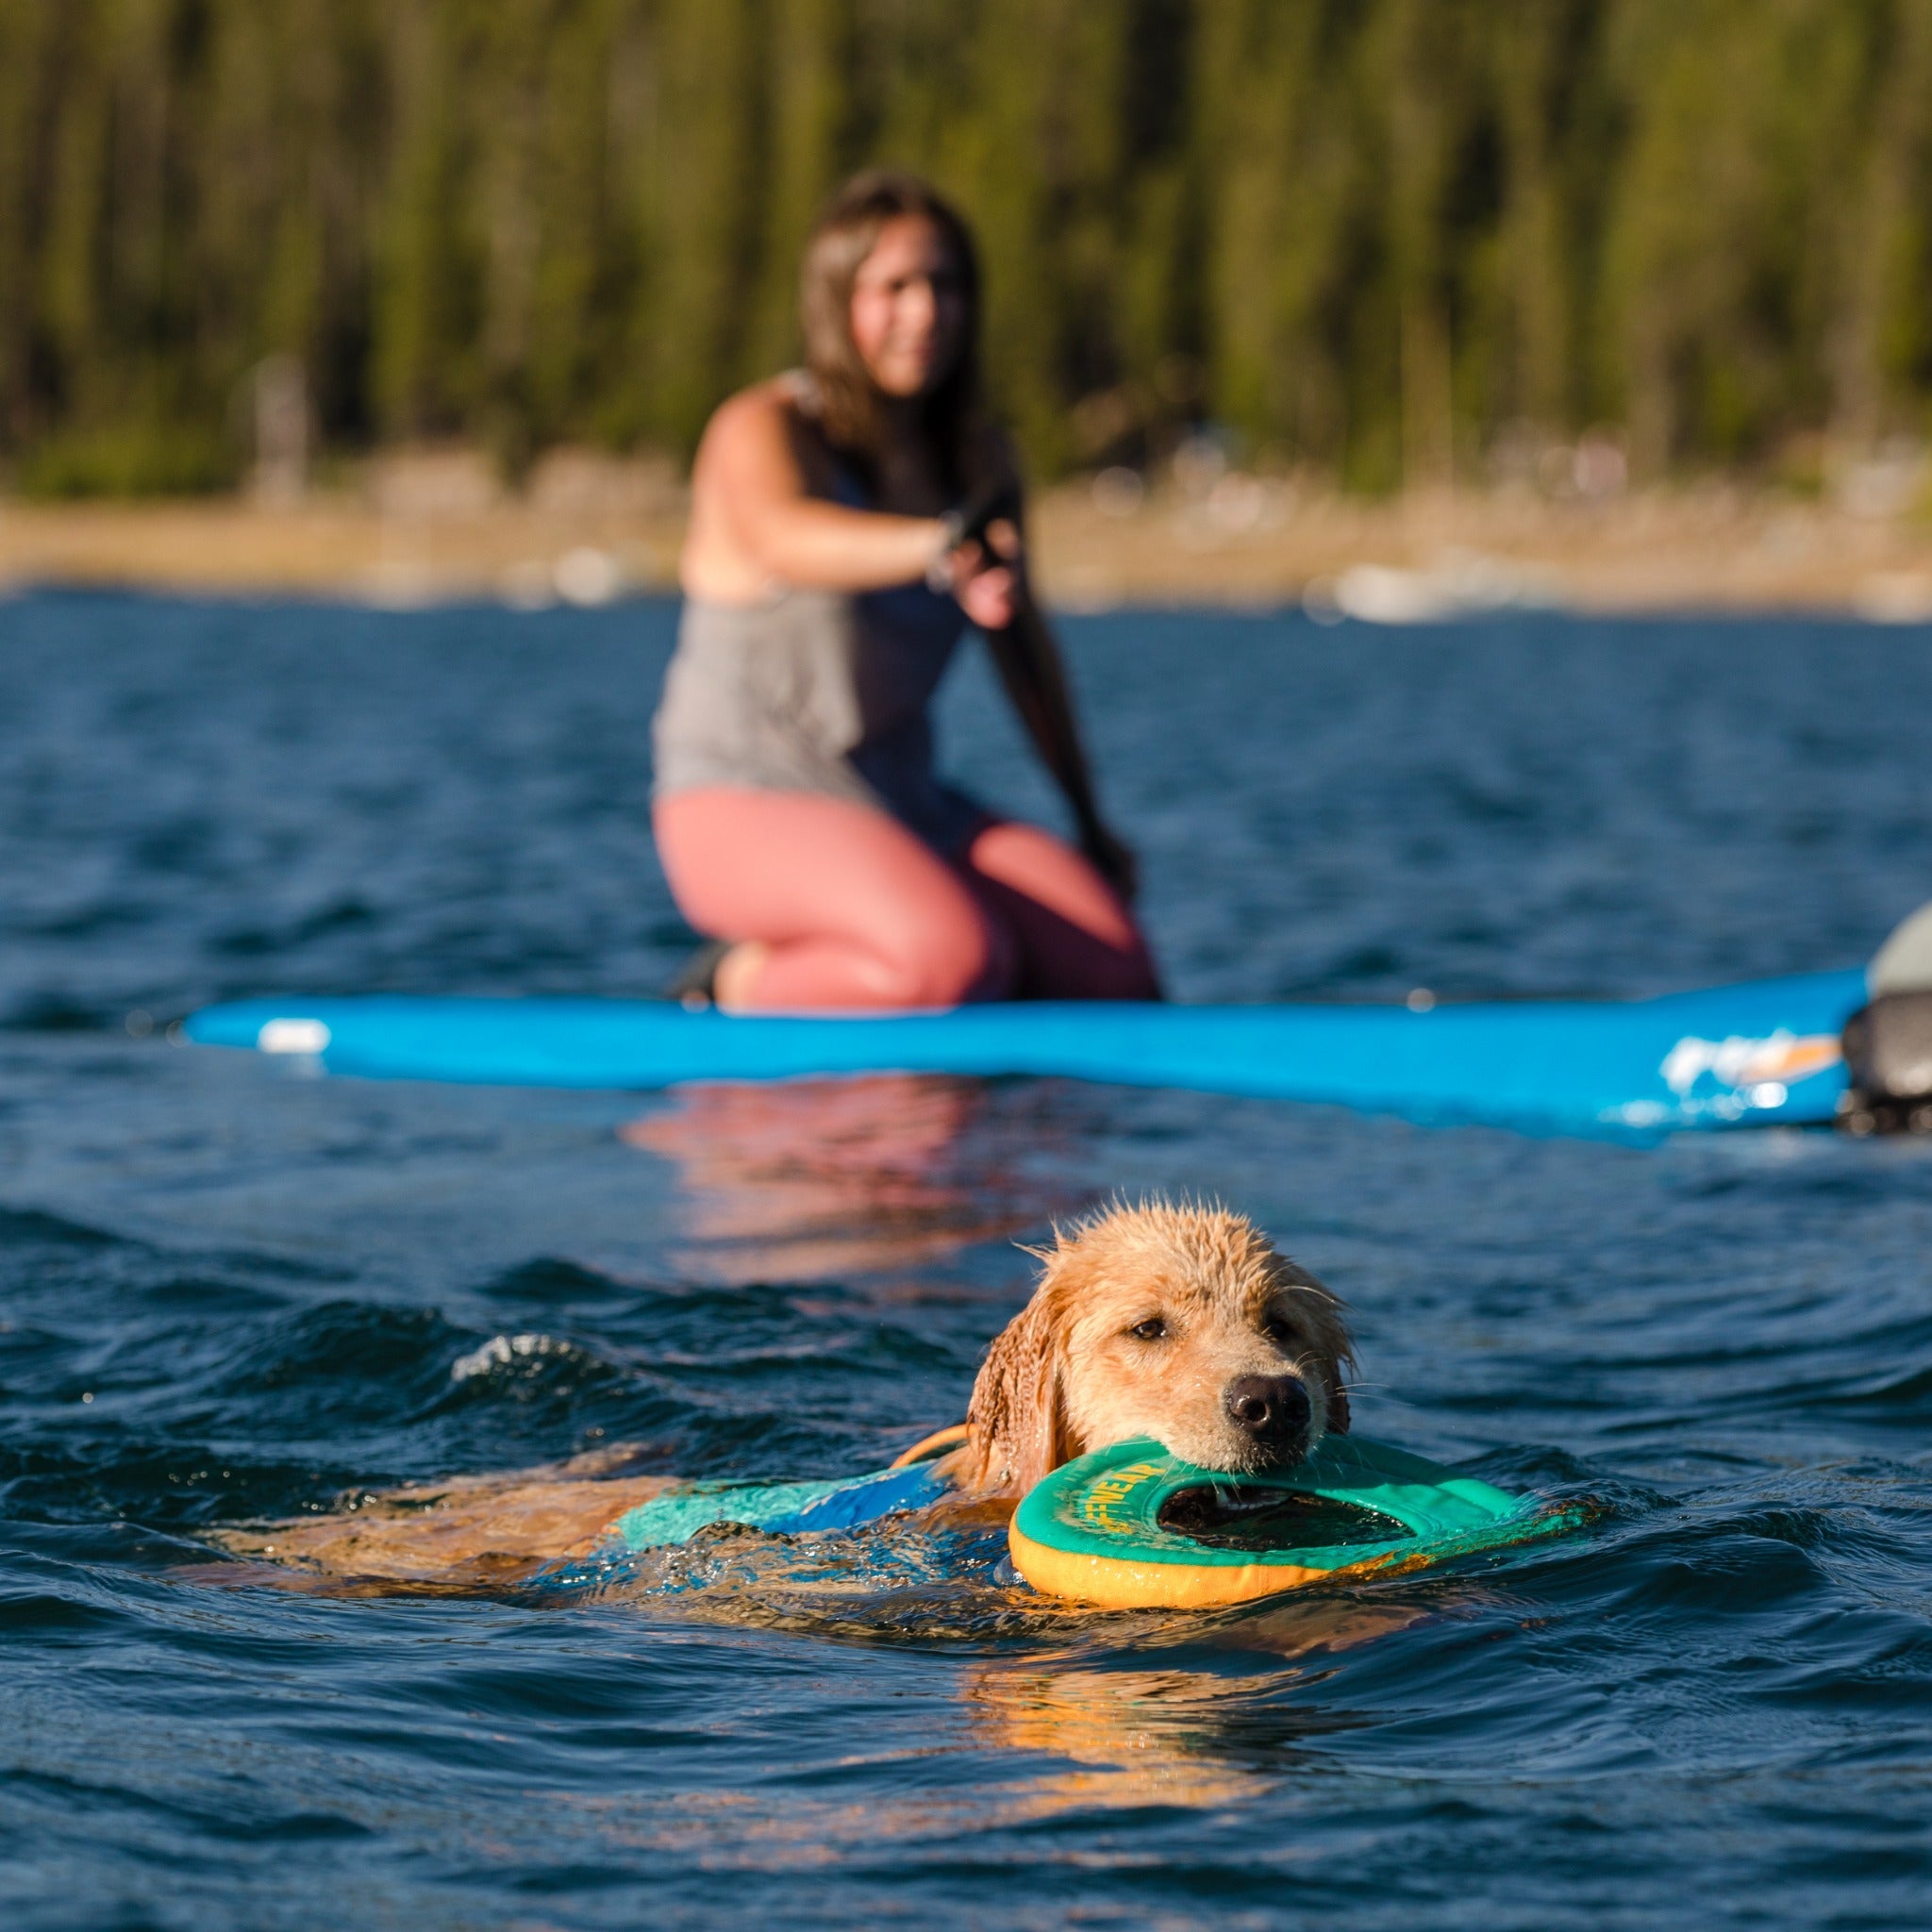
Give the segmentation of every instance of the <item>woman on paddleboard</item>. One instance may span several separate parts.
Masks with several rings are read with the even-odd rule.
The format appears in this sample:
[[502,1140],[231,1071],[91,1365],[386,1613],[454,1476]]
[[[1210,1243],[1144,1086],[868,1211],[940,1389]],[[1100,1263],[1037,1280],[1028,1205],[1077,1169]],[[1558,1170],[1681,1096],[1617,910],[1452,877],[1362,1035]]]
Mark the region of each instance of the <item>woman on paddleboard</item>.
[[[693,471],[691,521],[679,573],[687,603],[655,726],[654,827],[666,875],[684,916],[716,941],[696,982],[680,990],[742,1011],[913,1008],[1009,998],[1158,998],[1153,962],[1126,905],[1135,885],[1133,858],[1100,817],[1057,648],[1027,587],[1013,455],[981,412],[977,375],[978,276],[973,242],[961,220],[926,184],[901,175],[867,174],[848,184],[818,223],[801,277],[806,368],[751,387],[723,404],[707,427]],[[964,627],[979,625],[1024,727],[1071,806],[1080,837],[1077,850],[1038,827],[1001,817],[936,775],[929,706]]]

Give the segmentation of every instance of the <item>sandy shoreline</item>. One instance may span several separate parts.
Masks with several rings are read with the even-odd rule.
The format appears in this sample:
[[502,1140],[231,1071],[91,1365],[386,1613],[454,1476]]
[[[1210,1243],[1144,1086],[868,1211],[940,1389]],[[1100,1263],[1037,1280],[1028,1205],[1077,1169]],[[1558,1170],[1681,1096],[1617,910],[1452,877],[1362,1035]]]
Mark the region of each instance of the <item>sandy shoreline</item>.
[[[1198,495],[1170,491],[1137,502],[1132,491],[1076,484],[1045,493],[1036,508],[1035,565],[1048,597],[1070,609],[1138,604],[1250,608],[1303,604],[1315,613],[1403,623],[1514,605],[1606,612],[1824,610],[1893,622],[1932,622],[1932,525],[1904,509],[1881,516],[1719,486],[1566,502],[1509,491],[1462,492],[1376,503],[1232,476]],[[536,608],[672,588],[684,515],[681,491],[658,474],[646,489],[532,491],[523,496],[449,487],[325,495],[278,507],[244,499],[144,504],[31,505],[0,500],[0,587],[93,586],[225,595],[318,595],[395,606],[479,597]]]

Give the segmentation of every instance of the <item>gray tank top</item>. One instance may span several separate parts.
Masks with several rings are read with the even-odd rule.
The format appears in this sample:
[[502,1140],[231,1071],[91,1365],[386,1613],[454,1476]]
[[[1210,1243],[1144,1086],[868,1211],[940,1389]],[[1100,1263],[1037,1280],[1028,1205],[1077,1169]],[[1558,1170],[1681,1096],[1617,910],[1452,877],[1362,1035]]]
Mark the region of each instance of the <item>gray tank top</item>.
[[981,807],[937,779],[928,707],[966,625],[958,604],[919,585],[860,594],[791,589],[759,605],[740,607],[688,600],[652,731],[657,797],[713,785],[799,791],[840,797],[887,811],[937,849],[950,853],[964,843],[982,815]]

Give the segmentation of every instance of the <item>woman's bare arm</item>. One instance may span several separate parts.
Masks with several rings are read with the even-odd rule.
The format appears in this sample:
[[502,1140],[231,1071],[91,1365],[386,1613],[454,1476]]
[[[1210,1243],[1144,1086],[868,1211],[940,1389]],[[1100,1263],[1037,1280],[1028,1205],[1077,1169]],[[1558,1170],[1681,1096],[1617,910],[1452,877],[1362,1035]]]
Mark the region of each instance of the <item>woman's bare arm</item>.
[[734,397],[717,411],[706,432],[693,470],[691,526],[683,561],[685,587],[691,594],[739,600],[765,595],[771,585],[858,591],[920,580],[942,544],[946,528],[940,519],[854,509],[810,494],[793,404],[782,384],[766,383]]

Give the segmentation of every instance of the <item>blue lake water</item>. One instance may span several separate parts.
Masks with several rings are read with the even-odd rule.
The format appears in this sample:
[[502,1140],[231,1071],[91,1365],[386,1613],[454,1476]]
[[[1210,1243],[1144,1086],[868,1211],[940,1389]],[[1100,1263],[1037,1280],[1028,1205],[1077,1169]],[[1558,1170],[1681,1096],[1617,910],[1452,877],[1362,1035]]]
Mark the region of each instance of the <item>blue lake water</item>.
[[[1924,1921],[1932,1858],[1932,1146],[1776,1132],[1624,1146],[1412,1127],[1318,1109],[1050,1083],[890,1079],[652,1097],[364,1085],[168,1041],[168,1023],[208,999],[282,990],[651,991],[688,944],[648,849],[644,732],[675,618],[664,605],[529,616],[58,597],[0,603],[0,1919],[21,1928],[816,1926],[1892,1926]],[[1477,990],[1634,992],[1856,961],[1932,886],[1932,637],[1818,623],[1591,623],[1539,618],[1390,633],[1285,618],[1118,615],[1066,625],[1108,796],[1146,861],[1146,908],[1174,992],[1191,1000]],[[1477,1565],[1205,1616],[1095,1616],[1029,1601],[984,1547],[876,1539],[833,1561],[756,1550],[596,1604],[293,1595],[223,1580],[205,1533],[402,1481],[510,1468],[626,1441],[662,1470],[717,1475],[857,1473],[960,1412],[979,1352],[1026,1292],[1022,1241],[1110,1192],[1212,1193],[1248,1209],[1352,1301],[1363,1344],[1357,1425],[1503,1483],[1600,1504],[1590,1533]],[[976,662],[946,696],[951,763],[995,801],[1048,809]]]

